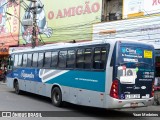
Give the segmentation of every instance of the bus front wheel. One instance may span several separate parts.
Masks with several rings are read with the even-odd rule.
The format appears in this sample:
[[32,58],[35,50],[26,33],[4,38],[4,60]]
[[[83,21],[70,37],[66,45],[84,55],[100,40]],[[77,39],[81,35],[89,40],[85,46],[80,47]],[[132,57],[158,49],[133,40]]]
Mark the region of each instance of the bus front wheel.
[[15,92],[16,94],[20,94],[21,92],[20,88],[19,90],[19,85],[18,81],[15,81],[14,84]]
[[54,106],[61,107],[62,105],[62,95],[61,91],[58,87],[54,87],[56,88],[53,88],[52,93],[52,97],[51,95],[52,102]]

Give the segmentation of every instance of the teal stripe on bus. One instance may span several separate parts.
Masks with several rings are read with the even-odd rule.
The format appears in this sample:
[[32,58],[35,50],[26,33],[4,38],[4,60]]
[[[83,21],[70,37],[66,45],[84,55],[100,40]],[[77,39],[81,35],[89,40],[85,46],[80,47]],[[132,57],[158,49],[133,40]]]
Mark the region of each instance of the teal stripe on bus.
[[48,81],[45,83],[52,84],[56,83],[64,86],[66,86],[71,87],[84,89],[96,91],[103,92],[105,91],[105,71],[101,72],[94,71],[90,72],[92,71],[71,71],[73,70],[69,71]]

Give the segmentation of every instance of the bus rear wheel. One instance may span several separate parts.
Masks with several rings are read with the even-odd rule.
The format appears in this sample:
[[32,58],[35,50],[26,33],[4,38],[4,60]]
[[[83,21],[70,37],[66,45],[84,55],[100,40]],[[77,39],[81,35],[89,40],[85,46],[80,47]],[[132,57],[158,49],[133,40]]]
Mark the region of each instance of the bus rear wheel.
[[18,81],[15,81],[14,83],[15,93],[17,94],[21,94],[21,90],[19,89],[19,85]]
[[60,89],[58,88],[60,87],[55,87],[54,89],[53,87],[52,93],[52,97],[51,95],[52,102],[54,106],[61,107],[62,105],[62,94]]

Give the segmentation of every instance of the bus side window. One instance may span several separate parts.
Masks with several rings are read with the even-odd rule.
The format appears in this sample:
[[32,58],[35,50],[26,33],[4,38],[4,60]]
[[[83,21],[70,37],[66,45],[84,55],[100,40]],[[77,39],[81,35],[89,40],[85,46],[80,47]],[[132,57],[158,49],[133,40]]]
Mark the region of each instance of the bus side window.
[[14,66],[17,67],[18,65],[18,55],[16,54],[14,58]]
[[93,68],[96,69],[100,69],[101,63],[101,48],[95,48],[94,53],[93,64]]
[[85,60],[84,64],[84,68],[87,69],[91,69],[92,64],[91,59],[92,61],[92,49],[90,48],[86,49],[85,48],[84,57],[84,62]]
[[106,48],[104,47],[102,48],[101,49],[101,61],[102,61],[100,69],[105,69],[105,67],[107,59],[106,57],[108,53],[107,52]]
[[18,61],[18,67],[21,67],[22,63],[22,54],[19,54]]
[[27,54],[23,54],[23,64],[22,62],[23,67],[26,67],[27,63]]
[[27,67],[31,67],[32,59],[32,54],[28,54],[27,61]]
[[32,62],[32,67],[37,67],[38,54],[39,53],[33,53]]
[[43,67],[44,55],[44,53],[39,53],[38,60],[38,67]]
[[104,47],[100,48],[95,48],[94,53],[93,64],[93,68],[96,69],[104,69],[106,61],[106,48]]
[[73,50],[68,50],[67,59],[67,68],[74,68],[75,64],[75,51]]
[[59,55],[58,59],[59,57],[58,62],[58,67],[61,68],[65,68],[66,66],[66,61],[67,51],[61,51],[60,50]]
[[45,55],[44,63],[44,67],[50,67],[51,63],[51,52],[46,52]]
[[58,52],[52,52],[51,57],[51,67],[57,68],[55,67],[57,67],[58,59]]
[[79,49],[78,51],[77,49],[77,55],[76,64],[76,68],[84,68],[84,50],[83,49]]

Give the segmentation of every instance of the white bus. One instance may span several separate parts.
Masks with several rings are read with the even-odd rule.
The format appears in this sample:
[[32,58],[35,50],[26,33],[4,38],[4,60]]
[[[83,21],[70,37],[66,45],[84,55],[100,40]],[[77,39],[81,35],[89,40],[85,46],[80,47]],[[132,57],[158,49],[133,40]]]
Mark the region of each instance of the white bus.
[[150,45],[139,42],[130,41],[126,40],[105,40],[101,41],[93,41],[81,43],[76,43],[58,44],[48,45],[31,49],[18,51],[11,53],[10,60],[9,68],[7,76],[7,87],[14,88],[16,93],[19,94],[23,91],[25,91],[44,96],[46,96],[52,99],[53,105],[58,106],[62,106],[64,101],[75,104],[103,108],[118,108],[137,107],[141,107],[145,106],[152,105],[154,98],[154,91],[153,87],[154,83],[154,47]]

